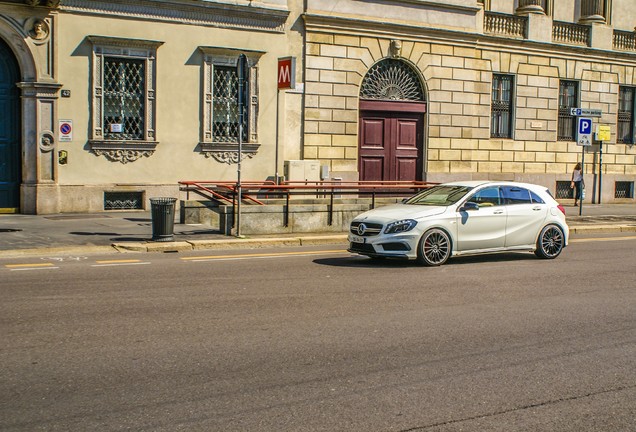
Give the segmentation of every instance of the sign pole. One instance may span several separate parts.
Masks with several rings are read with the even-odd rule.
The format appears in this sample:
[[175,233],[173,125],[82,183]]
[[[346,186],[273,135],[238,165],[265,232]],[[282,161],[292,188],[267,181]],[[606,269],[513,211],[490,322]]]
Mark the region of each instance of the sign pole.
[[236,226],[236,237],[241,237],[240,228],[242,192],[241,177],[242,144],[243,137],[244,109],[245,102],[244,85],[246,75],[247,59],[245,54],[240,54],[237,63],[238,87],[238,105],[239,117],[238,140],[238,151],[237,174],[237,203]]
[[583,191],[585,183],[584,181],[585,165],[585,146],[582,146],[581,172],[582,178],[581,183],[581,187],[579,188],[581,195],[577,198],[579,198],[579,216],[583,215],[582,214],[583,204]]
[[276,136],[275,143],[275,184],[278,185],[279,183],[279,168],[278,170],[279,164],[279,120],[280,122],[279,114],[280,108],[279,110],[280,102],[280,90],[277,89],[276,108],[276,123],[275,132]]
[[598,204],[602,203],[601,199],[602,193],[602,163],[603,147],[603,143],[601,140],[599,143],[599,170],[598,177],[599,175],[598,188]]

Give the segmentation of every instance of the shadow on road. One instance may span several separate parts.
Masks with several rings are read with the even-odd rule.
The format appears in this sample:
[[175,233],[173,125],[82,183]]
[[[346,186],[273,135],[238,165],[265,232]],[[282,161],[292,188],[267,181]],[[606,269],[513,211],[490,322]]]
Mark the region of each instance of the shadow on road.
[[[425,267],[412,260],[381,258],[372,258],[360,256],[340,258],[324,258],[313,260],[316,264],[335,267],[388,268],[398,268]],[[531,253],[500,253],[496,254],[490,254],[456,257],[452,258],[443,266],[448,266],[472,264],[487,262],[499,262],[503,263],[507,262],[532,261],[539,260]]]

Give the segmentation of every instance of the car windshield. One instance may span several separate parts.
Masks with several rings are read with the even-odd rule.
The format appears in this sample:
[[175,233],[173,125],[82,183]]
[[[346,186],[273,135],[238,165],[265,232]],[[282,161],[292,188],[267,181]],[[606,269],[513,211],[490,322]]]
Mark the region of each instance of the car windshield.
[[461,186],[438,185],[422,191],[403,202],[406,204],[415,205],[447,206],[455,203],[467,194],[473,187]]

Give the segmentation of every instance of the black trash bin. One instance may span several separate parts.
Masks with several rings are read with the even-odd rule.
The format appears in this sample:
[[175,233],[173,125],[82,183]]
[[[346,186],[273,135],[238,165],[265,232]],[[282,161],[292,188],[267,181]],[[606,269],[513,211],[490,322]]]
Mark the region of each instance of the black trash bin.
[[159,197],[157,198],[150,198],[151,205],[152,227],[152,241],[173,241],[174,229],[174,219],[176,198],[168,197]]

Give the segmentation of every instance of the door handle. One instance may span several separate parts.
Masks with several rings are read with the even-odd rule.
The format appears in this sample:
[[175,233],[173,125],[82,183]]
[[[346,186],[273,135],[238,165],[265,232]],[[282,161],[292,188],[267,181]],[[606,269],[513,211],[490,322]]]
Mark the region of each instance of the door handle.
[[494,214],[502,214],[504,213],[503,210],[497,210],[492,213]]
[[535,207],[531,210],[536,211],[540,211],[541,209],[541,207]]

